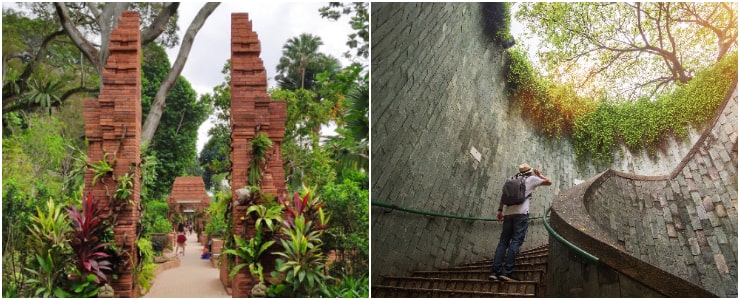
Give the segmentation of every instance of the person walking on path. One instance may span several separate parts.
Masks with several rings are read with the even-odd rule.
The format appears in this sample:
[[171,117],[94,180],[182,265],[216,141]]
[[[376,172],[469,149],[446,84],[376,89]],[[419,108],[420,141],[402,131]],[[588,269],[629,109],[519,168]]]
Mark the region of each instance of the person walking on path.
[[179,224],[178,226],[177,239],[177,245],[176,252],[175,250],[176,255],[182,254],[183,257],[185,253],[185,244],[187,240],[185,229],[183,224]]
[[504,194],[502,193],[497,215],[499,221],[503,220],[503,226],[499,242],[495,252],[491,274],[489,278],[494,280],[513,281],[519,281],[519,279],[512,275],[515,259],[520,247],[524,240],[528,228],[529,210],[531,195],[537,186],[548,186],[552,184],[551,180],[543,175],[539,169],[532,168],[526,163],[519,165],[519,172],[510,179],[524,178],[524,200],[521,204],[504,206]]
[[221,281],[220,276],[219,268],[213,266],[210,260],[201,259],[200,255],[202,250],[195,235],[187,235],[187,255],[175,258],[181,262],[178,267],[164,270],[156,276],[152,283],[151,290],[142,298],[231,298]]

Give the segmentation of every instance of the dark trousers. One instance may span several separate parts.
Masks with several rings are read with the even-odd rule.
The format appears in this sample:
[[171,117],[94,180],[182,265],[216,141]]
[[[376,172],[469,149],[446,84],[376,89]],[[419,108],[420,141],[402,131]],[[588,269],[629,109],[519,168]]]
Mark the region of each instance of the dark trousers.
[[503,227],[500,239],[494,256],[494,260],[492,268],[492,273],[498,275],[512,275],[514,264],[516,255],[517,255],[526,235],[529,217],[528,214],[520,214],[514,215],[504,216]]

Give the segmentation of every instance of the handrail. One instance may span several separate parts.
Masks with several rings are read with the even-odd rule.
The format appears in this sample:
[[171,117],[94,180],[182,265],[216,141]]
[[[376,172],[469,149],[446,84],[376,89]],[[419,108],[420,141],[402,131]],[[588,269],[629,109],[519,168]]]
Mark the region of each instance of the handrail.
[[[425,211],[408,208],[403,207],[392,204],[382,202],[372,201],[370,205],[377,206],[402,211],[415,214],[419,214],[429,216],[441,217],[445,218],[458,219],[478,221],[499,221],[498,219],[494,218],[471,217],[459,216],[447,214]],[[537,219],[541,219],[544,217],[530,217],[529,220]]]
[[568,241],[560,235],[552,228],[547,220],[549,217],[552,207],[551,205],[546,212],[545,217],[543,220],[544,225],[549,234],[551,235],[562,244],[574,251],[592,263],[597,264],[599,263],[599,258],[585,251],[573,244]]
[[[498,219],[492,218],[466,217],[419,210],[407,208],[383,202],[372,201],[371,205],[402,211],[415,214],[447,218],[468,220],[481,221],[499,221]],[[599,262],[599,258],[581,249],[568,241],[560,235],[552,228],[547,220],[549,217],[552,207],[550,205],[544,217],[531,217],[528,219],[543,219],[543,223],[548,233],[561,243],[585,258],[590,262],[598,264]]]

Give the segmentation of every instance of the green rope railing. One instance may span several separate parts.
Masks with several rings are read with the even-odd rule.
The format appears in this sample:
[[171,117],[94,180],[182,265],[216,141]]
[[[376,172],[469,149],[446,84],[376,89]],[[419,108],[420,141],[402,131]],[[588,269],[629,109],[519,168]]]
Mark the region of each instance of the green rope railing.
[[[477,221],[500,221],[495,218],[487,218],[463,216],[459,216],[447,214],[425,211],[408,208],[382,202],[372,201],[371,205],[414,214],[418,214],[428,216]],[[574,251],[591,262],[597,264],[599,263],[599,258],[583,250],[566,240],[553,229],[547,220],[549,217],[552,207],[549,206],[544,217],[530,217],[529,220],[538,219],[542,219],[545,227],[549,234],[551,235],[562,244]]]
[[574,251],[592,263],[597,264],[599,263],[599,258],[591,254],[571,243],[564,238],[560,235],[552,228],[547,220],[553,207],[549,207],[546,212],[543,224],[548,232],[553,237],[568,248]]
[[[428,216],[441,217],[446,218],[467,220],[476,221],[486,221],[488,222],[499,221],[498,219],[489,217],[485,218],[481,217],[459,216],[447,214],[425,211],[408,208],[403,207],[392,204],[381,202],[372,201],[370,205],[381,207],[402,211],[410,213],[423,215]],[[537,219],[541,219],[544,217],[530,217],[529,220]]]

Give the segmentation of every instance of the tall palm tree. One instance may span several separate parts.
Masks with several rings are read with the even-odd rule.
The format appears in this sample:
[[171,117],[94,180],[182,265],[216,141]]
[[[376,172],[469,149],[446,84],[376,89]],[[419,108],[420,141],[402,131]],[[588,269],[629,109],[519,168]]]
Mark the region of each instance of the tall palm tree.
[[281,88],[288,90],[305,89],[310,90],[315,83],[317,74],[326,70],[333,71],[340,69],[339,61],[334,57],[318,52],[318,48],[323,44],[320,37],[305,33],[299,36],[289,39],[283,47],[283,55],[280,59],[276,69],[278,73],[275,78]]

